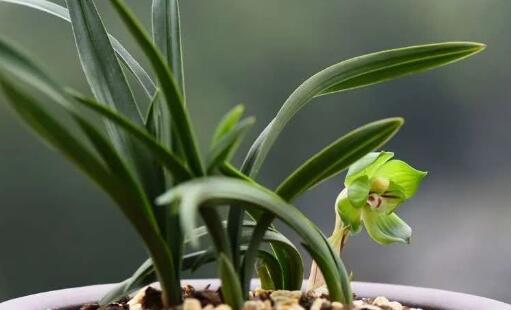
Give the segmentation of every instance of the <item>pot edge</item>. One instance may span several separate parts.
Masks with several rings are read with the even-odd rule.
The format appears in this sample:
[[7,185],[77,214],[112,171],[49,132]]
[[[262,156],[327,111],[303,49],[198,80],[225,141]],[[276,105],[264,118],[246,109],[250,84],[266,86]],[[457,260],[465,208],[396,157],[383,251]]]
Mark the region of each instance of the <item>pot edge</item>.
[[[401,285],[379,283],[361,282],[352,282],[354,292],[360,297],[369,297],[384,296],[392,300],[395,300],[407,305],[419,307],[426,309],[465,310],[511,310],[511,305],[484,297],[438,289]],[[40,293],[13,299],[0,303],[0,310],[25,310],[58,309],[93,302],[98,299],[115,284],[102,284],[64,289]],[[217,279],[198,279],[196,280],[183,280],[182,284],[190,284],[196,287],[203,287],[209,284],[213,287],[217,287],[219,282]],[[251,287],[257,287],[259,282],[258,280],[253,280]]]

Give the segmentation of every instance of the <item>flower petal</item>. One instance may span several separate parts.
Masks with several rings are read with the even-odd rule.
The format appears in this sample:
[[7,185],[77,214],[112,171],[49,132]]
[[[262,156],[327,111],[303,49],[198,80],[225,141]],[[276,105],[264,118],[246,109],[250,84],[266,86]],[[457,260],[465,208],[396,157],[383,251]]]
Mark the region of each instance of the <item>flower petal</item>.
[[375,171],[386,162],[391,159],[395,154],[391,152],[372,152],[363,157],[352,165],[350,167],[347,173],[345,181],[345,186],[349,187],[354,180],[363,175],[367,175],[371,179]]
[[394,213],[388,214],[374,212],[366,207],[362,213],[362,218],[367,231],[370,237],[379,244],[388,244],[397,242],[409,244],[412,232],[410,227]]
[[356,208],[359,208],[365,205],[367,201],[370,189],[370,185],[369,178],[364,175],[354,180],[348,188],[348,198],[352,206]]
[[389,179],[393,182],[403,188],[406,200],[407,199],[411,198],[416,192],[420,184],[423,179],[427,174],[427,172],[420,171],[412,167],[406,163],[400,160],[390,160],[383,165],[375,172],[374,177],[385,177]]
[[388,189],[381,196],[382,202],[378,211],[383,212],[387,214],[394,212],[396,208],[406,200],[406,195],[403,188],[395,183],[391,181]]
[[353,207],[349,200],[347,196],[342,196],[340,195],[336,203],[337,211],[342,221],[343,225],[348,226],[352,233],[358,233],[361,228],[360,224],[361,220],[362,208],[357,208]]

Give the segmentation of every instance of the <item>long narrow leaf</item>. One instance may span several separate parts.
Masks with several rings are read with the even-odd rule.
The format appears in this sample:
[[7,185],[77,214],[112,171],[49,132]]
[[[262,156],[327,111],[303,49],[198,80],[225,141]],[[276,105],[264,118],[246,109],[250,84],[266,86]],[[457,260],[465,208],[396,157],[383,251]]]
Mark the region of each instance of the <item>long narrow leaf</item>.
[[261,288],[268,290],[275,290],[280,289],[283,285],[282,280],[282,276],[283,278],[281,266],[279,262],[275,256],[271,253],[263,250],[258,250],[258,257],[262,264],[256,264],[257,274],[261,281]]
[[228,176],[246,181],[250,183],[255,183],[255,181],[243,173],[231,164],[226,162],[224,162],[218,166],[219,171],[225,176]]
[[197,147],[195,137],[190,122],[188,112],[184,104],[183,97],[175,80],[169,68],[158,51],[153,45],[147,34],[132,13],[121,0],[113,0],[112,3],[115,8],[152,65],[160,84],[163,95],[171,113],[173,124],[180,135],[180,144],[192,171],[197,175],[203,175],[204,171]]
[[243,305],[243,295],[240,283],[235,270],[227,256],[222,253],[220,253],[218,258],[219,274],[222,283],[221,288],[223,300],[226,304],[230,305],[232,309],[242,309]]
[[175,77],[176,81],[179,85],[182,94],[184,94],[184,76],[180,26],[180,17],[179,4],[177,0],[153,0],[152,7],[152,20],[153,40],[168,64]]
[[[143,126],[144,116],[138,107],[109,39],[108,35],[93,1],[71,1],[67,1],[74,36],[81,64],[87,80],[92,92],[99,103],[105,104],[124,115],[139,126]],[[151,154],[141,147],[130,137],[108,120],[106,120],[107,129],[113,143],[123,156],[127,157],[136,169],[136,173],[141,179],[145,190],[151,200],[165,188],[163,173],[160,168],[153,160]]]
[[[97,159],[85,147],[81,146],[76,138],[68,134],[68,130],[41,108],[44,104],[37,99],[24,95],[22,91],[16,88],[15,84],[5,78],[6,75],[13,76],[36,88],[56,104],[61,106],[74,117],[84,123],[85,121],[70,103],[71,99],[67,95],[53,80],[48,77],[24,55],[4,42],[0,40],[0,76],[3,76],[2,84],[11,104],[30,127],[34,129],[41,137],[63,153],[102,188],[121,208],[124,213],[130,220],[144,241],[155,261],[155,265],[161,278],[163,288],[165,292],[172,292],[168,295],[170,303],[180,303],[181,295],[172,285],[177,282],[173,274],[173,262],[169,250],[160,234],[154,217],[151,212],[149,203],[143,192],[127,177],[119,177],[118,171],[113,174],[110,166],[108,171],[106,167],[100,166]],[[108,150],[103,149],[102,158],[112,160],[116,153],[113,149]],[[100,141],[102,149],[109,147],[109,143],[105,141]],[[98,138],[102,136],[94,130],[93,134]],[[89,135],[92,131],[92,126],[89,126]]]
[[43,140],[63,154],[102,188],[110,193],[115,186],[110,173],[100,160],[84,145],[78,141],[78,139],[70,134],[68,129],[61,124],[41,107],[40,103],[27,96],[5,77],[0,75],[0,80],[1,86],[8,99],[8,103],[31,129],[40,136]]
[[237,105],[228,112],[226,114],[220,121],[218,124],[212,137],[211,145],[214,145],[237,124],[244,112],[244,105]]
[[208,171],[211,172],[224,162],[229,162],[235,152],[241,141],[244,135],[247,131],[255,122],[255,118],[250,117],[243,120],[237,124],[227,133],[220,138],[212,147],[209,153],[208,160]]
[[[202,208],[200,211],[202,217],[205,223],[208,228],[208,232],[216,248],[219,253],[223,253],[227,257],[232,257],[230,241],[224,228],[218,211],[212,208]],[[191,239],[192,246],[195,242],[195,238],[193,235]],[[180,228],[184,231],[186,231],[186,228],[182,227]]]
[[104,26],[95,6],[93,1],[71,1],[67,0],[67,4],[69,11],[76,44],[82,67],[93,94],[99,102],[107,104],[125,115],[134,122],[139,125],[143,125],[143,114],[137,106],[134,98],[111,44]]
[[402,118],[390,118],[367,124],[345,135],[326,147],[308,160],[280,184],[276,192],[277,194],[287,201],[292,201],[295,197],[321,182],[336,175],[345,169],[368,153],[381,146],[393,136],[403,124]]
[[[156,277],[151,259],[147,259],[137,270],[131,277],[115,285],[102,299],[100,303],[105,304],[115,301],[146,285],[156,281]],[[212,249],[206,249],[187,253],[182,256],[182,270],[193,270],[207,263],[215,261],[217,257],[217,251]],[[264,242],[271,242],[275,246],[279,246],[292,257],[296,257],[301,258],[298,250],[291,241],[281,234],[275,231],[268,230],[263,239]],[[241,253],[243,254],[246,250],[246,245],[249,241],[256,223],[252,222],[244,222],[243,227],[241,244]],[[279,266],[272,265],[271,268],[272,279],[280,286],[282,276],[282,272],[276,268]],[[203,238],[209,235],[207,228],[204,225],[194,230],[193,235],[199,238]],[[270,255],[270,253],[260,249],[258,253],[259,258]],[[189,243],[189,239],[184,242]],[[224,221],[223,226],[227,224]]]
[[190,233],[194,228],[198,210],[202,207],[217,207],[227,203],[233,207],[254,208],[273,214],[287,224],[299,235],[303,242],[314,249],[313,257],[316,261],[325,278],[332,300],[350,304],[352,299],[348,276],[340,258],[333,253],[327,240],[317,227],[300,212],[270,191],[259,188],[240,180],[222,177],[208,177],[183,183],[158,198],[157,204],[168,204],[176,201],[180,201],[182,227]]
[[150,150],[152,155],[164,165],[172,175],[175,178],[180,181],[191,179],[191,173],[181,161],[177,157],[164,147],[157,142],[154,138],[138,127],[129,120],[111,109],[90,99],[89,99],[74,92],[72,94],[77,101],[88,108],[98,113],[116,125],[120,127],[143,144]]
[[[154,83],[149,75],[133,56],[129,53],[115,37],[109,35],[110,40],[115,51],[123,63],[133,75],[145,91],[148,97],[154,96],[156,89]],[[52,2],[45,0],[0,0],[2,2],[10,3],[31,8],[50,14],[68,22],[71,21],[68,10],[64,7]]]
[[286,101],[275,117],[255,141],[246,157],[242,171],[252,176],[257,175],[263,161],[274,143],[286,125],[298,111],[312,99],[317,96],[365,86],[393,79],[417,72],[425,71],[463,59],[481,51],[485,46],[479,43],[467,42],[448,42],[443,43],[415,46],[390,50],[369,54],[344,61],[327,68],[321,71],[308,79],[295,90]]
[[252,235],[247,251],[244,258],[241,270],[241,275],[240,275],[242,287],[246,292],[250,287],[250,283],[253,273],[253,267],[256,263],[256,259],[257,251],[259,248],[264,235],[271,224],[275,218],[275,215],[271,213],[265,213],[262,217],[257,220],[257,224]]

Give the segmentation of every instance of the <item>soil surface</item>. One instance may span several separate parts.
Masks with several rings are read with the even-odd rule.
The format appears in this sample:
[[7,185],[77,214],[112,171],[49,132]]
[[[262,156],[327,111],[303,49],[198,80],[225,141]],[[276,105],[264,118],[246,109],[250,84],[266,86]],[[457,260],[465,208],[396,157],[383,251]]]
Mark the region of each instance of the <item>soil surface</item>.
[[[328,295],[316,292],[303,293],[298,291],[270,291],[259,289],[250,292],[249,300],[245,302],[244,310],[269,310],[273,309],[280,310],[352,310],[434,310],[432,309],[423,309],[407,307],[395,302],[390,301],[383,297],[367,299],[355,299],[354,306],[344,306],[335,302],[330,302]],[[171,310],[163,308],[161,300],[161,291],[148,286],[144,291],[140,291],[133,299],[125,298],[115,303],[103,306],[96,304],[89,304],[61,310]],[[207,288],[202,290],[197,290],[190,286],[183,287],[183,294],[185,301],[183,305],[172,309],[187,310],[198,310],[202,309],[211,310],[231,310],[231,308],[223,303],[222,296],[220,289],[216,290],[211,290]]]

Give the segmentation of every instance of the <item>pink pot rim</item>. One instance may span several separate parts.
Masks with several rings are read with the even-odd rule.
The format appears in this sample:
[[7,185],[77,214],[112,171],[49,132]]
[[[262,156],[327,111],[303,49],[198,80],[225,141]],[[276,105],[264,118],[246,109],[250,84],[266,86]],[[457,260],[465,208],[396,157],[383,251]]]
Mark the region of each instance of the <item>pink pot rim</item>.
[[[420,307],[424,309],[463,310],[511,310],[511,305],[505,303],[490,299],[473,295],[437,289],[380,283],[352,282],[354,294],[360,297],[370,297],[383,296],[410,306]],[[0,303],[0,310],[30,310],[53,309],[62,309],[96,301],[111,288],[113,284],[103,284],[101,285],[95,285],[51,291],[27,296],[14,299]],[[199,280],[184,280],[182,284],[190,284],[196,287],[203,287],[209,284],[213,287],[218,286],[218,280],[214,279],[201,279]],[[259,281],[253,281],[252,286],[257,287]]]

